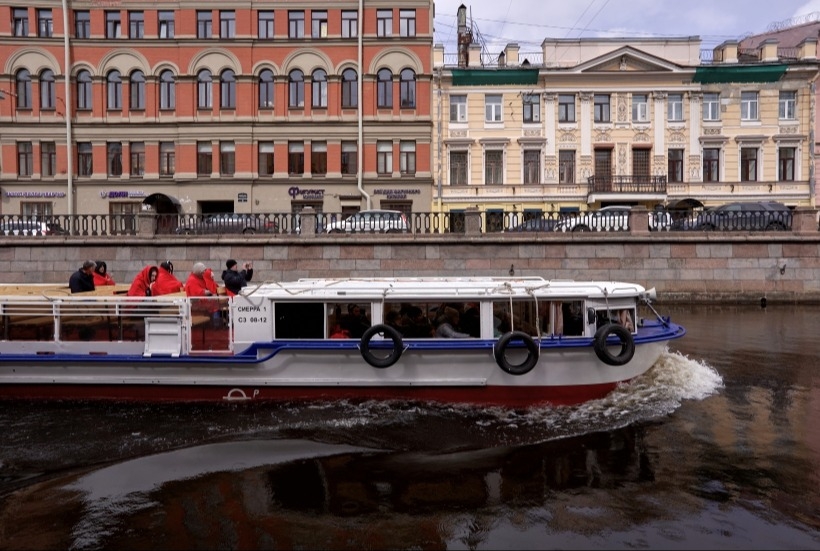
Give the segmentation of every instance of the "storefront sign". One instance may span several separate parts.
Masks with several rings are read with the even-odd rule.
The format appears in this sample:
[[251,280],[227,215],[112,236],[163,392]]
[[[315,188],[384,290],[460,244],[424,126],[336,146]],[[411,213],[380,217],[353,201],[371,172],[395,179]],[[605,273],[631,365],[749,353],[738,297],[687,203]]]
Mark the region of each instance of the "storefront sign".
[[408,195],[413,195],[420,194],[420,189],[375,189],[373,192],[374,195],[385,195],[389,199],[402,199],[407,198]]
[[304,200],[310,200],[323,199],[324,195],[324,189],[301,189],[296,186],[292,186],[294,187],[289,188],[288,193],[293,199],[300,197]]
[[145,191],[128,191],[120,190],[118,191],[100,191],[100,197],[105,199],[106,198],[111,199],[134,198],[145,198]]
[[14,197],[27,198],[61,198],[66,196],[66,192],[58,191],[55,192],[51,191],[6,191],[5,196],[10,198]]
[[237,194],[237,201],[241,203],[245,203],[248,202],[248,194],[243,192]]

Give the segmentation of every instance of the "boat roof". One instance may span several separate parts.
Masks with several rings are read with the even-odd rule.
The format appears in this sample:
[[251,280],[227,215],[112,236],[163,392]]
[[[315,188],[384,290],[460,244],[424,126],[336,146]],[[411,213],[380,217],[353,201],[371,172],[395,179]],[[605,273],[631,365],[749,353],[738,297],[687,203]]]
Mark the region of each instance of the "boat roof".
[[311,300],[363,299],[368,300],[430,299],[441,300],[478,300],[492,298],[527,298],[534,296],[540,299],[616,298],[635,297],[646,293],[645,288],[639,284],[611,281],[579,281],[559,279],[547,280],[541,277],[384,277],[362,278],[308,278],[287,282],[268,282],[244,288],[241,294],[245,296],[264,296],[276,299]]

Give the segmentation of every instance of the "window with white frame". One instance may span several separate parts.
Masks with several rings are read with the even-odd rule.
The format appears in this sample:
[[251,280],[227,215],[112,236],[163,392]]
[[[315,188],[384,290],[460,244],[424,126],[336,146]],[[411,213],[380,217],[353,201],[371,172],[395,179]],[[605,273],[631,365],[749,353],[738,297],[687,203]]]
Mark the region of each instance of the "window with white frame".
[[796,91],[781,91],[779,94],[779,118],[783,120],[792,120],[796,119]]
[[467,122],[467,95],[450,95],[450,122]]
[[485,184],[503,184],[503,178],[504,172],[503,167],[504,153],[503,149],[486,149],[484,154],[485,158]]
[[593,114],[594,122],[599,123],[606,123],[610,122],[610,96],[607,94],[594,94],[593,106],[594,110]]
[[392,163],[392,159],[393,145],[391,141],[377,141],[377,173],[380,175],[391,175],[393,170]]
[[795,181],[795,171],[796,149],[795,147],[778,147],[778,181]]
[[632,94],[632,122],[648,122],[649,118],[648,111],[648,96],[645,94]]
[[526,93],[522,95],[523,105],[523,122],[535,123],[540,122],[540,94]]
[[449,183],[451,185],[468,185],[468,151],[451,151],[449,155],[450,174]]
[[667,115],[668,121],[683,121],[683,94],[669,94],[667,98]]
[[716,121],[720,120],[720,93],[703,93],[702,117],[704,121]]
[[559,94],[558,99],[558,121],[561,122],[568,123],[575,122],[576,118],[575,109],[575,94]]
[[668,149],[668,182],[683,182],[683,167],[684,149]]
[[758,161],[758,147],[741,147],[740,172],[740,181],[757,181]]
[[540,163],[541,155],[541,151],[536,149],[527,149],[523,151],[523,184],[535,184],[540,183],[541,167]]
[[416,172],[416,143],[413,141],[403,141],[400,142],[400,171],[402,175],[414,175]]
[[758,92],[741,92],[741,121],[754,121],[758,120]]
[[502,122],[502,95],[488,94],[485,97],[485,122]]
[[570,184],[575,183],[575,160],[576,154],[575,150],[559,150],[559,182],[563,184]]

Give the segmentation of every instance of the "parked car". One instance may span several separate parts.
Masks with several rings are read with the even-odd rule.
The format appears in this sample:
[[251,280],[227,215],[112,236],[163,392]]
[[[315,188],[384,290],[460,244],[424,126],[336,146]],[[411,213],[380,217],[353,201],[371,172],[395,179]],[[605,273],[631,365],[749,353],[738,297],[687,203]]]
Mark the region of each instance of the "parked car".
[[379,233],[404,233],[409,231],[409,224],[406,216],[402,211],[388,210],[377,210],[364,210],[356,213],[341,221],[329,222],[325,228],[325,232],[330,233],[374,232]]
[[699,212],[675,221],[672,228],[676,230],[716,231],[741,231],[745,230],[758,231],[783,231],[790,230],[792,226],[792,211],[784,204],[773,201],[761,201],[757,202],[733,202]]
[[276,220],[269,220],[264,217],[251,214],[237,213],[225,213],[223,214],[211,214],[194,217],[189,223],[177,227],[175,231],[178,234],[190,235],[199,234],[242,234],[249,235],[259,233],[276,233],[278,229]]
[[34,220],[7,220],[0,223],[0,234],[7,236],[34,236],[57,235],[65,235],[69,233],[56,222],[49,222]]
[[[590,211],[564,214],[556,226],[556,231],[573,232],[604,231],[629,231],[629,214],[632,206],[622,206],[618,205],[603,207],[595,211]],[[669,230],[672,225],[672,217],[667,211],[651,210],[648,214],[648,230],[653,231]]]
[[558,223],[558,219],[548,218],[532,218],[511,228],[508,232],[554,232]]

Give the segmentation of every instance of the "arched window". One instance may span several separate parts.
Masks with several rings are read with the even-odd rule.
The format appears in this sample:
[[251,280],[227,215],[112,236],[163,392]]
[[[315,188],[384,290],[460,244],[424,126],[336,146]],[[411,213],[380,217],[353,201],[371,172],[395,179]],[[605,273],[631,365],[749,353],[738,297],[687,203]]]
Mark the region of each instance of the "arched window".
[[165,70],[160,73],[160,110],[171,110],[175,109],[175,78],[171,70]]
[[405,109],[414,108],[416,107],[416,87],[415,72],[411,69],[403,69],[400,74],[400,107]]
[[122,80],[119,71],[114,70],[108,73],[106,87],[107,85],[107,108],[110,110],[122,110]]
[[77,108],[80,110],[91,110],[93,106],[92,101],[92,79],[90,73],[85,70],[77,72],[76,82],[77,92]]
[[212,108],[212,76],[210,71],[206,69],[199,72],[197,76],[197,88],[198,92],[197,99],[197,107],[200,109],[207,109]]
[[273,108],[274,102],[274,84],[273,73],[271,70],[265,69],[259,73],[259,108]]
[[354,108],[358,107],[357,72],[353,68],[348,68],[343,71],[342,76],[342,108]]
[[21,69],[16,74],[17,109],[32,109],[32,84],[30,72],[25,69]]
[[325,71],[321,69],[317,69],[312,74],[312,107],[317,108],[327,108],[327,76]]
[[392,108],[393,104],[392,93],[392,72],[388,69],[380,69],[377,74],[377,108]]
[[295,69],[289,73],[289,107],[294,108],[304,108],[304,77],[301,70]]
[[236,109],[236,80],[234,70],[227,69],[222,72],[220,80],[220,107],[223,109]]
[[41,110],[50,110],[55,109],[56,105],[55,76],[52,70],[46,68],[40,75],[40,94]]
[[145,77],[142,71],[137,70],[132,73],[130,78],[129,93],[130,100],[129,103],[129,109],[134,110],[145,110]]

